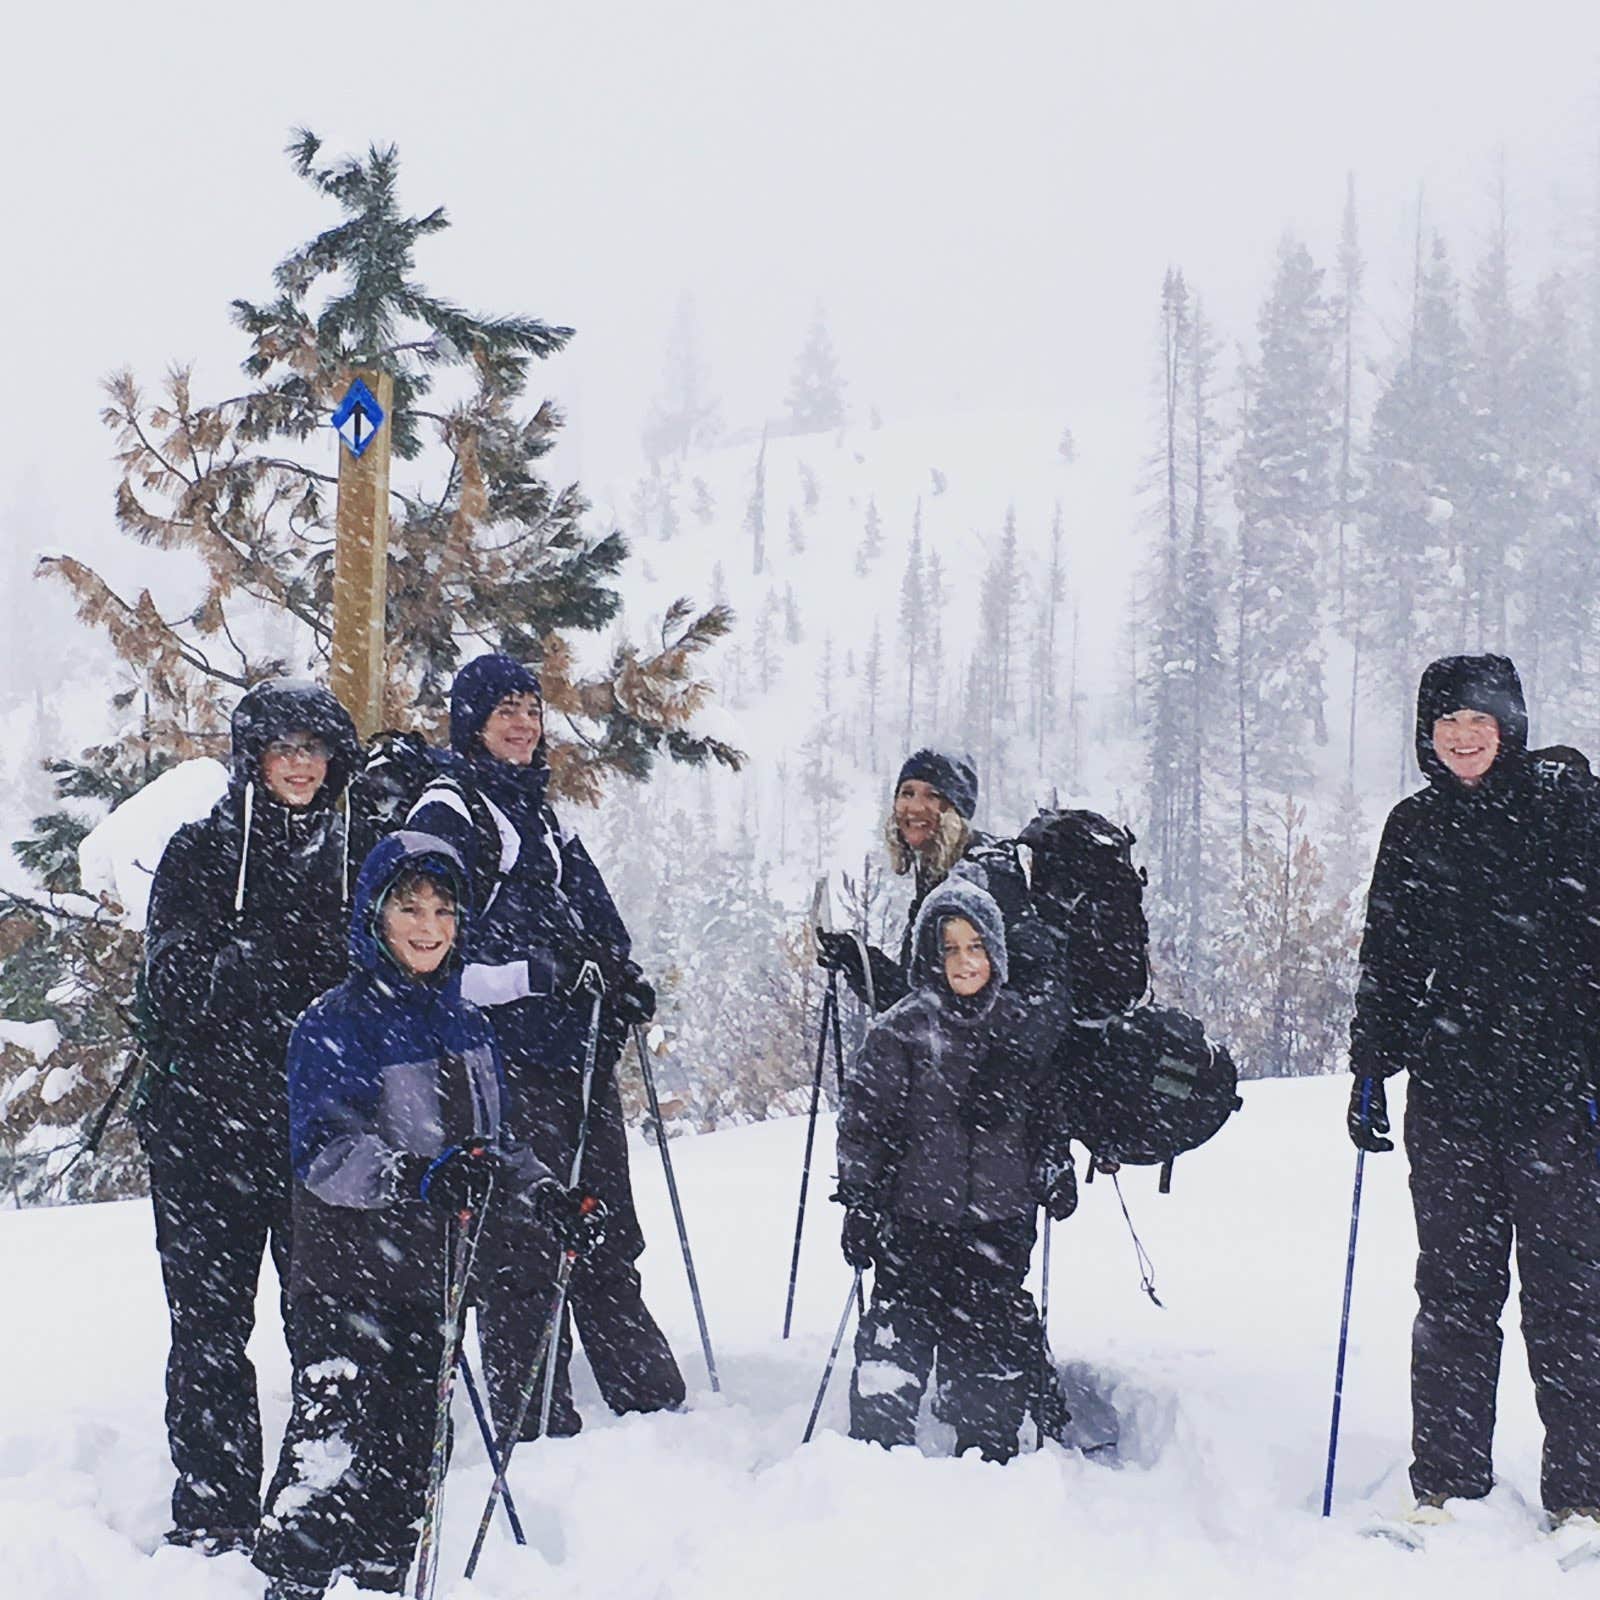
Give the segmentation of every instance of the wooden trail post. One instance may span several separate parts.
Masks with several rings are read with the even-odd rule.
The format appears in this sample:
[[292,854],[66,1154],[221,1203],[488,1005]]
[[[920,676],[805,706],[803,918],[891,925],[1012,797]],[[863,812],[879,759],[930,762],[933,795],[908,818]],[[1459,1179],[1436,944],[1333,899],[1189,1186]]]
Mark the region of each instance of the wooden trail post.
[[333,626],[330,690],[352,715],[363,742],[382,726],[386,662],[385,646],[391,419],[393,407],[393,381],[389,374],[368,371],[352,374],[354,381],[333,418],[341,436],[333,591]]

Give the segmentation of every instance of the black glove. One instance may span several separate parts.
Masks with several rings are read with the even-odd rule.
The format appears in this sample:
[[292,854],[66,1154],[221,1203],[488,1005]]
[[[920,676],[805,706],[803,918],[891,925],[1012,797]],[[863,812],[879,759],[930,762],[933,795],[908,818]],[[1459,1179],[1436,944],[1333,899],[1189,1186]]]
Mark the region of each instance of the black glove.
[[1388,1152],[1394,1149],[1393,1141],[1382,1136],[1390,1132],[1384,1080],[1378,1076],[1358,1077],[1354,1080],[1347,1118],[1347,1128],[1352,1141],[1358,1149],[1368,1153]]
[[863,1270],[873,1265],[878,1246],[880,1219],[874,1212],[851,1207],[845,1214],[841,1239],[841,1250],[850,1267]]
[[480,1211],[486,1203],[499,1173],[500,1160],[483,1139],[473,1139],[445,1149],[425,1167],[416,1185],[416,1192],[431,1205],[449,1214]]
[[550,957],[553,970],[555,993],[564,995],[581,994],[590,999],[595,992],[604,992],[608,987],[605,977],[604,966],[596,949],[585,940],[575,939],[553,950]]
[[656,1008],[655,990],[636,963],[629,961],[623,965],[618,980],[610,989],[614,1010],[618,1020],[627,1027],[647,1025],[654,1017]]
[[552,1179],[539,1185],[532,1194],[532,1207],[538,1224],[550,1231],[564,1248],[580,1258],[585,1257],[604,1241],[608,1209],[603,1201],[578,1187],[567,1189]]
[[258,1014],[264,1010],[265,980],[270,977],[265,958],[248,939],[233,939],[223,945],[213,961],[210,988],[205,1008],[214,1016],[224,1018],[239,1018]]
[[1044,1203],[1048,1215],[1054,1221],[1061,1222],[1067,1220],[1076,1210],[1078,1203],[1078,1190],[1075,1169],[1069,1164],[1056,1173],[1047,1186]]
[[856,990],[864,988],[865,980],[861,947],[854,936],[847,932],[837,932],[819,928],[815,932],[818,967],[826,971],[841,973]]

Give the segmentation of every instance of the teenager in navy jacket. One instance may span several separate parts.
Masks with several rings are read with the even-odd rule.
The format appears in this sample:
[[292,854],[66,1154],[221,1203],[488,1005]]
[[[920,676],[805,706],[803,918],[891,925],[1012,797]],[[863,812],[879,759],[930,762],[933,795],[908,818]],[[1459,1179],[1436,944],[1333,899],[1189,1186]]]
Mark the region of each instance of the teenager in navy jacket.
[[[681,1404],[685,1387],[672,1352],[644,1303],[635,1262],[645,1247],[633,1204],[623,1115],[614,1071],[629,1028],[654,1014],[654,992],[630,957],[630,936],[597,868],[579,839],[565,830],[546,800],[549,781],[540,683],[530,669],[501,654],[468,662],[451,686],[451,767],[419,799],[407,824],[445,838],[462,856],[480,898],[465,937],[464,995],[489,1013],[504,1058],[512,1126],[552,1171],[567,1179],[579,1132],[585,1051],[592,1010],[591,973],[604,984],[598,1063],[582,1181],[609,1208],[605,1239],[573,1274],[568,1305],[604,1398],[615,1412],[652,1411]],[[558,1253],[543,1233],[496,1222],[489,1238],[495,1265],[478,1312],[493,1414],[503,1425],[532,1363],[553,1287]],[[570,1331],[564,1326],[550,1432],[571,1435],[581,1427],[568,1384]]]

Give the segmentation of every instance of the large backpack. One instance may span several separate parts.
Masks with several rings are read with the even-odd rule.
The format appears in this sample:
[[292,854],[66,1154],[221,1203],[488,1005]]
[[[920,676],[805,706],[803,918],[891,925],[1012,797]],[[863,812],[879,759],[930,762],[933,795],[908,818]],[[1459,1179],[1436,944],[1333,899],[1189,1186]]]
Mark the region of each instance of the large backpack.
[[1240,1106],[1235,1065],[1226,1048],[1207,1039],[1201,1022],[1174,1008],[1144,1005],[1108,1019],[1101,1028],[1072,1028],[1068,1047],[1079,1053],[1068,1066],[1072,1085],[1072,1133],[1105,1164],[1161,1165],[1161,1192],[1169,1190],[1173,1160],[1211,1139]]
[[1146,873],[1132,864],[1133,832],[1090,810],[1042,809],[1017,837],[1031,851],[1030,904],[1042,922],[1066,934],[1066,956],[1074,1013],[1082,1020],[1097,1020],[1119,1014],[1140,1001],[1149,988],[1148,927],[1142,902]]
[[362,765],[349,786],[349,865],[351,891],[368,854],[383,837],[401,827],[415,803],[428,788],[443,785],[459,796],[466,806],[480,841],[472,886],[473,906],[481,911],[492,900],[500,881],[500,831],[482,796],[471,786],[458,783],[450,773],[449,756],[415,733],[390,730],[376,734],[368,744]]

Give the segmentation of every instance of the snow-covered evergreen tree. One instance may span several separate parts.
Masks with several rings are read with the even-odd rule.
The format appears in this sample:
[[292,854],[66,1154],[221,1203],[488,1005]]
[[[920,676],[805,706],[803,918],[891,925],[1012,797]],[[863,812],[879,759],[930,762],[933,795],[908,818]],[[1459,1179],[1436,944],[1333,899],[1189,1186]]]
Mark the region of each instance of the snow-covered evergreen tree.
[[694,296],[686,290],[679,297],[668,334],[662,391],[653,402],[643,433],[644,452],[655,462],[671,457],[685,459],[691,450],[713,446],[720,432],[719,403],[710,390],[706,368],[700,353],[700,337]]
[[1332,375],[1332,332],[1319,269],[1304,245],[1288,237],[1280,247],[1276,277],[1258,322],[1259,354],[1245,376],[1247,402],[1233,480],[1238,520],[1233,595],[1235,616],[1234,665],[1238,701],[1241,840],[1248,838],[1251,788],[1283,792],[1308,780],[1307,741],[1326,739],[1321,601],[1327,545],[1333,529],[1333,471],[1338,434]]
[[819,306],[795,365],[785,403],[788,416],[788,430],[798,435],[831,431],[843,425],[845,419],[844,382],[840,374],[823,312]]

